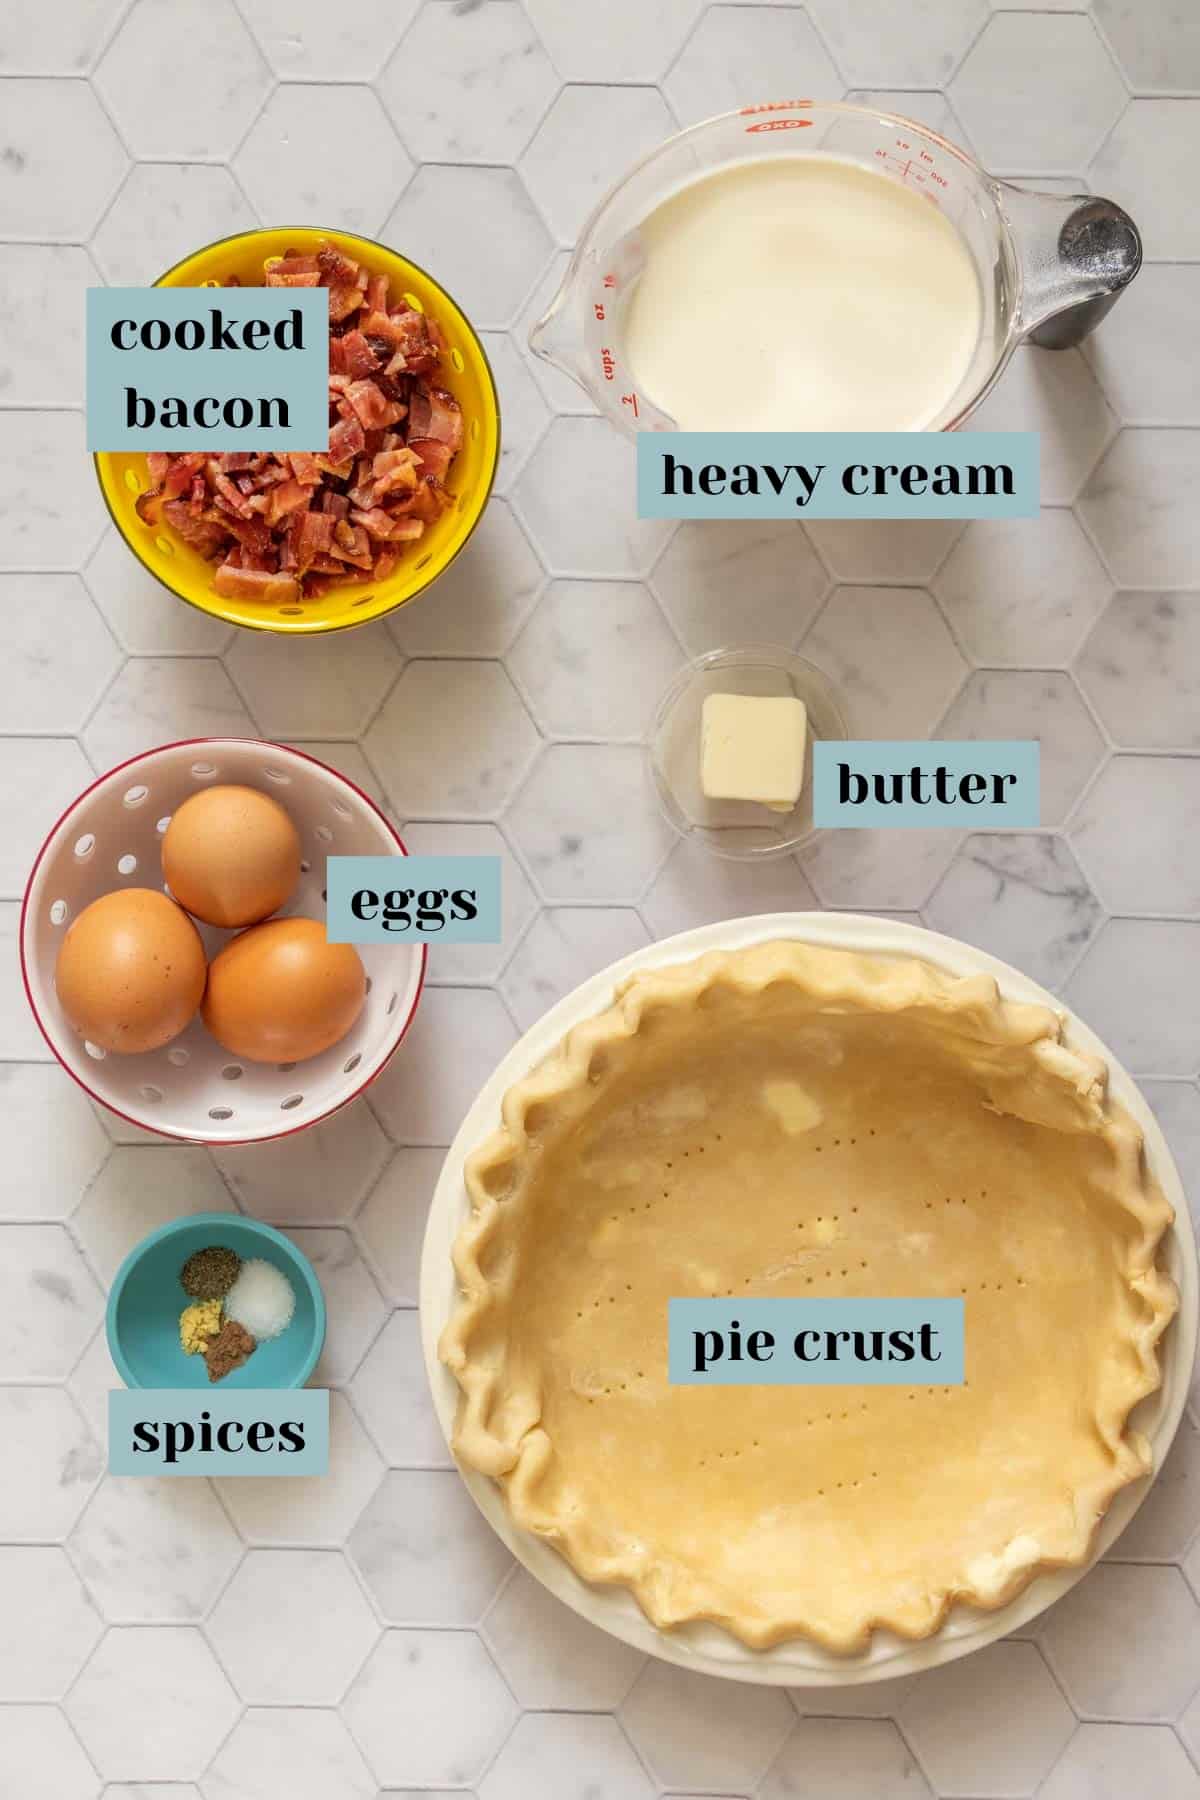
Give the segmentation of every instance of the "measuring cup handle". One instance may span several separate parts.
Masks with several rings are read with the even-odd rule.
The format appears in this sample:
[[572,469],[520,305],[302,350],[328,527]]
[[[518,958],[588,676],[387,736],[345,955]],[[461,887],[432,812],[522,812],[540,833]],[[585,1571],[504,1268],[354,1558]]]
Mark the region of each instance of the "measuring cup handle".
[[1022,292],[1017,324],[1020,334],[1039,347],[1059,350],[1078,344],[1099,323],[1141,267],[1143,245],[1135,222],[1117,203],[1101,197],[1048,195],[1000,182],[997,196],[1011,228],[1022,267]]

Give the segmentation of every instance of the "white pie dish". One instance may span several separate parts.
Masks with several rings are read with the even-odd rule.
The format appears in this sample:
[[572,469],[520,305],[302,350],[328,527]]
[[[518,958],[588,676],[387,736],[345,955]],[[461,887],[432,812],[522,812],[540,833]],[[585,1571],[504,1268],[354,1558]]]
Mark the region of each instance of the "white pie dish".
[[[652,945],[598,973],[553,1007],[503,1060],[476,1099],[447,1155],[433,1198],[424,1242],[420,1298],[425,1357],[439,1423],[449,1443],[458,1397],[457,1383],[437,1358],[437,1342],[457,1294],[449,1250],[469,1207],[462,1171],[466,1158],[497,1124],[503,1093],[549,1052],[572,1026],[607,1007],[616,983],[635,971],[783,937],[852,950],[912,954],[956,974],[991,973],[1007,998],[1052,1006],[1064,1019],[1067,1044],[1103,1057],[1109,1068],[1112,1092],[1143,1128],[1150,1168],[1181,1222],[1165,1239],[1162,1261],[1180,1290],[1180,1310],[1162,1345],[1163,1386],[1139,1406],[1133,1420],[1153,1446],[1155,1471],[1160,1470],[1185,1406],[1197,1336],[1197,1255],[1180,1178],[1157,1123],[1134,1083],[1095,1034],[1044,990],[1014,969],[966,944],[905,923],[859,915],[790,913],[756,916],[707,926]],[[512,1552],[548,1589],[588,1620],[647,1653],[706,1674],[767,1684],[817,1687],[851,1685],[898,1677],[951,1661],[1027,1624],[1084,1576],[1089,1565],[1041,1575],[1010,1604],[988,1613],[958,1606],[940,1633],[915,1643],[878,1631],[868,1651],[859,1656],[837,1657],[800,1638],[763,1652],[749,1649],[716,1626],[702,1624],[664,1633],[651,1624],[625,1588],[589,1586],[552,1547],[514,1526],[499,1491],[487,1477],[465,1469],[462,1476],[483,1514]],[[1149,1478],[1119,1492],[1097,1534],[1093,1562],[1109,1548],[1136,1511],[1151,1484]]]

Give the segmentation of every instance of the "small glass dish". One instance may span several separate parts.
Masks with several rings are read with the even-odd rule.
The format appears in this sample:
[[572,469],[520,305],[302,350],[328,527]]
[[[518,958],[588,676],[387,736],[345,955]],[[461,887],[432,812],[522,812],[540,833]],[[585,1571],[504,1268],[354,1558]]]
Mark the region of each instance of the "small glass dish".
[[[844,740],[847,731],[831,683],[815,665],[786,649],[764,645],[722,647],[693,660],[679,671],[658,706],[646,747],[649,770],[664,814],[679,835],[701,843],[719,857],[741,860],[760,860],[788,853],[812,836],[812,746],[814,742]],[[804,777],[798,802],[789,813],[775,813],[757,802],[714,800],[704,797],[700,782],[701,711],[706,696],[715,692],[751,696],[794,696],[805,703],[808,719]]]

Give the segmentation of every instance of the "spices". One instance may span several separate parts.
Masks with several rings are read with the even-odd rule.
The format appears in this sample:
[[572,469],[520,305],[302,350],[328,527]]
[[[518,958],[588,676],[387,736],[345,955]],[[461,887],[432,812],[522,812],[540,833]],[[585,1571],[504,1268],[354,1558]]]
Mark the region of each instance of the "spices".
[[245,1363],[256,1348],[256,1339],[236,1320],[227,1319],[217,1335],[209,1344],[205,1354],[208,1376],[211,1383],[217,1382]]
[[236,1280],[241,1268],[241,1259],[231,1250],[222,1246],[208,1246],[192,1254],[184,1264],[180,1279],[184,1290],[196,1299],[209,1300],[219,1299],[226,1295]]
[[290,1323],[295,1310],[295,1293],[287,1277],[271,1263],[261,1258],[252,1258],[243,1263],[237,1279],[226,1298],[227,1318],[240,1322],[260,1341],[278,1337]]
[[205,1352],[210,1341],[220,1332],[222,1319],[222,1307],[220,1299],[205,1299],[185,1308],[180,1317],[180,1343],[185,1354],[192,1355]]

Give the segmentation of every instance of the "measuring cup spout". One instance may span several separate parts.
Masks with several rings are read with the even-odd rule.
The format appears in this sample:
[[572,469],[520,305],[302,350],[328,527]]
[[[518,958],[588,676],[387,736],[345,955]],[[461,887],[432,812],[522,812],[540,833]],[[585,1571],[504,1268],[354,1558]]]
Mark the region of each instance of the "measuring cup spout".
[[1134,221],[1117,203],[1101,197],[1048,195],[1007,183],[996,183],[997,199],[1012,233],[1023,276],[1016,325],[1019,334],[1043,348],[1060,349],[1076,345],[1093,330],[1137,273],[1142,261],[1141,239]]
[[586,392],[590,392],[585,373],[585,347],[577,324],[575,290],[569,272],[545,312],[531,328],[528,340],[531,350],[542,360],[568,375]]

